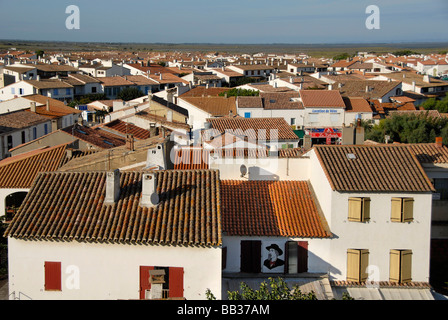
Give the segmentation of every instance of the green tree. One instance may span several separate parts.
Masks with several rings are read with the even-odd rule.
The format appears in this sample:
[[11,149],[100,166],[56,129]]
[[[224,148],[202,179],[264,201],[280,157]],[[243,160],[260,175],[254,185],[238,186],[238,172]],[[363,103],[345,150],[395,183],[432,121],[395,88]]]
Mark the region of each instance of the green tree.
[[117,96],[118,99],[122,99],[123,101],[127,101],[135,99],[143,96],[144,94],[142,91],[136,88],[131,88],[133,87],[129,88],[126,88],[120,91],[118,95]]
[[365,136],[367,140],[372,140],[377,142],[384,143],[386,135],[390,137],[390,142],[409,143],[433,143],[438,136],[442,137],[445,145],[447,144],[448,134],[448,118],[443,117],[439,118],[431,117],[426,113],[418,115],[412,114],[396,114],[388,118],[381,120],[379,124],[367,127],[366,126]]
[[246,283],[242,282],[240,286],[241,292],[238,291],[228,292],[228,299],[231,300],[318,300],[314,292],[306,293],[302,293],[298,285],[295,285],[291,288],[289,288],[285,281],[280,277],[276,279],[274,278],[269,278],[269,284],[265,281],[262,282],[258,290],[255,290],[249,287]]
[[343,60],[347,59],[351,57],[348,53],[344,53],[337,55],[333,57],[333,60],[337,61],[342,60]]

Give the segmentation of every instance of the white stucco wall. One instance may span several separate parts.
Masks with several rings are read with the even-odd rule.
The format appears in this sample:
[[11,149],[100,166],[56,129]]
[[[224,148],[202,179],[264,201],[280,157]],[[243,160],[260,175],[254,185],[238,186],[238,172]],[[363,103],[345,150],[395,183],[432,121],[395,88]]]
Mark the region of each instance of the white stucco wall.
[[[184,297],[189,300],[199,300],[206,299],[205,294],[208,287],[217,298],[221,299],[221,248],[209,248],[158,246],[111,244],[93,244],[73,242],[26,241],[9,238],[9,294],[15,293],[17,297],[19,292],[35,300],[98,300],[139,299],[139,289],[140,285],[139,274],[140,266],[184,267]],[[45,261],[61,262],[62,286],[62,291],[44,291],[44,265]],[[74,280],[79,279],[79,288]]]
[[[239,158],[212,158],[210,162],[210,169],[220,169],[220,179],[223,180],[297,180],[306,181],[309,177],[309,159],[305,158],[261,158],[257,159],[251,158],[247,159]],[[243,165],[247,168],[247,174],[243,177],[241,177],[241,166]]]
[[[240,272],[241,241],[245,240],[262,241],[261,248],[262,254],[260,264],[263,265],[263,261],[267,258],[267,252],[266,247],[275,242],[283,250],[287,241],[308,241],[308,273],[327,273],[329,269],[328,261],[330,252],[330,240],[326,239],[298,238],[276,237],[247,237],[225,236],[223,238],[223,247],[227,247],[227,254],[226,267],[223,271],[223,276],[227,273],[238,273]],[[284,273],[284,266],[269,270],[262,266],[262,273]],[[285,253],[278,257],[284,260],[285,258]]]
[[[331,244],[331,259],[333,270],[330,276],[340,280],[346,280],[347,249],[369,249],[369,265],[377,267],[379,281],[389,281],[389,254],[391,249],[403,249],[412,250],[412,281],[429,282],[429,266],[432,194],[398,193],[344,193],[334,192],[331,196],[332,202],[332,212],[330,229],[337,237]],[[414,201],[414,221],[405,223],[391,222],[391,197],[412,197]],[[367,197],[371,198],[370,207],[370,221],[365,223],[348,221],[348,197]]]

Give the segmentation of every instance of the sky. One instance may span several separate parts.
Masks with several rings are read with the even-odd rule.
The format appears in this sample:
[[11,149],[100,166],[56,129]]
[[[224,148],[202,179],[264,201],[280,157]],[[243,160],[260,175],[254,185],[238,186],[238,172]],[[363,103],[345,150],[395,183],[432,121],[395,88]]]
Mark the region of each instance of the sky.
[[[186,43],[261,44],[281,43],[286,44],[378,43],[435,42],[448,42],[448,0],[305,0],[229,0],[225,1],[207,0],[172,0],[168,1],[138,0],[56,0],[0,0],[0,39],[19,40],[90,42]],[[66,14],[66,8],[71,5],[79,7],[79,29],[67,29],[67,19],[73,26],[72,11]],[[366,20],[375,24],[379,29],[366,28]],[[371,5],[377,6],[378,11],[365,11]]]

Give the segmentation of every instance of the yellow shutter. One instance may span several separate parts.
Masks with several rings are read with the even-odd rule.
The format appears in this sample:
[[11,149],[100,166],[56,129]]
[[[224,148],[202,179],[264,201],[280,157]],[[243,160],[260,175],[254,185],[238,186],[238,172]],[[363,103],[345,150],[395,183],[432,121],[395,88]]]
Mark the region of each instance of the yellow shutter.
[[413,207],[414,199],[412,198],[404,198],[403,201],[403,217],[402,221],[404,222],[408,222],[413,221]]
[[347,252],[347,281],[360,281],[360,250],[348,249]]
[[399,250],[390,250],[390,263],[389,280],[392,282],[399,282],[400,280],[400,260],[401,254]]
[[363,198],[362,215],[362,221],[369,221],[370,219],[370,198]]
[[401,277],[400,282],[404,283],[405,282],[410,282],[412,279],[412,251],[410,250],[402,250],[401,253]]
[[369,264],[369,252],[367,249],[363,249],[361,250],[360,251],[360,281],[366,281],[368,277],[367,268]]
[[362,198],[349,198],[349,211],[348,220],[351,221],[361,222],[362,202]]
[[392,198],[391,207],[391,221],[394,222],[401,222],[402,220],[402,198]]

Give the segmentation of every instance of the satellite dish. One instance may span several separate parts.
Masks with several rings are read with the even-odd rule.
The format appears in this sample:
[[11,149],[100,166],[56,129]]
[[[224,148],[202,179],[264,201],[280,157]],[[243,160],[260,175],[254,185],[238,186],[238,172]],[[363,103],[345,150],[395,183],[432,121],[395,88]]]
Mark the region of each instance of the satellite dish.
[[247,173],[247,168],[244,164],[242,165],[241,165],[240,169],[241,177],[244,177]]

